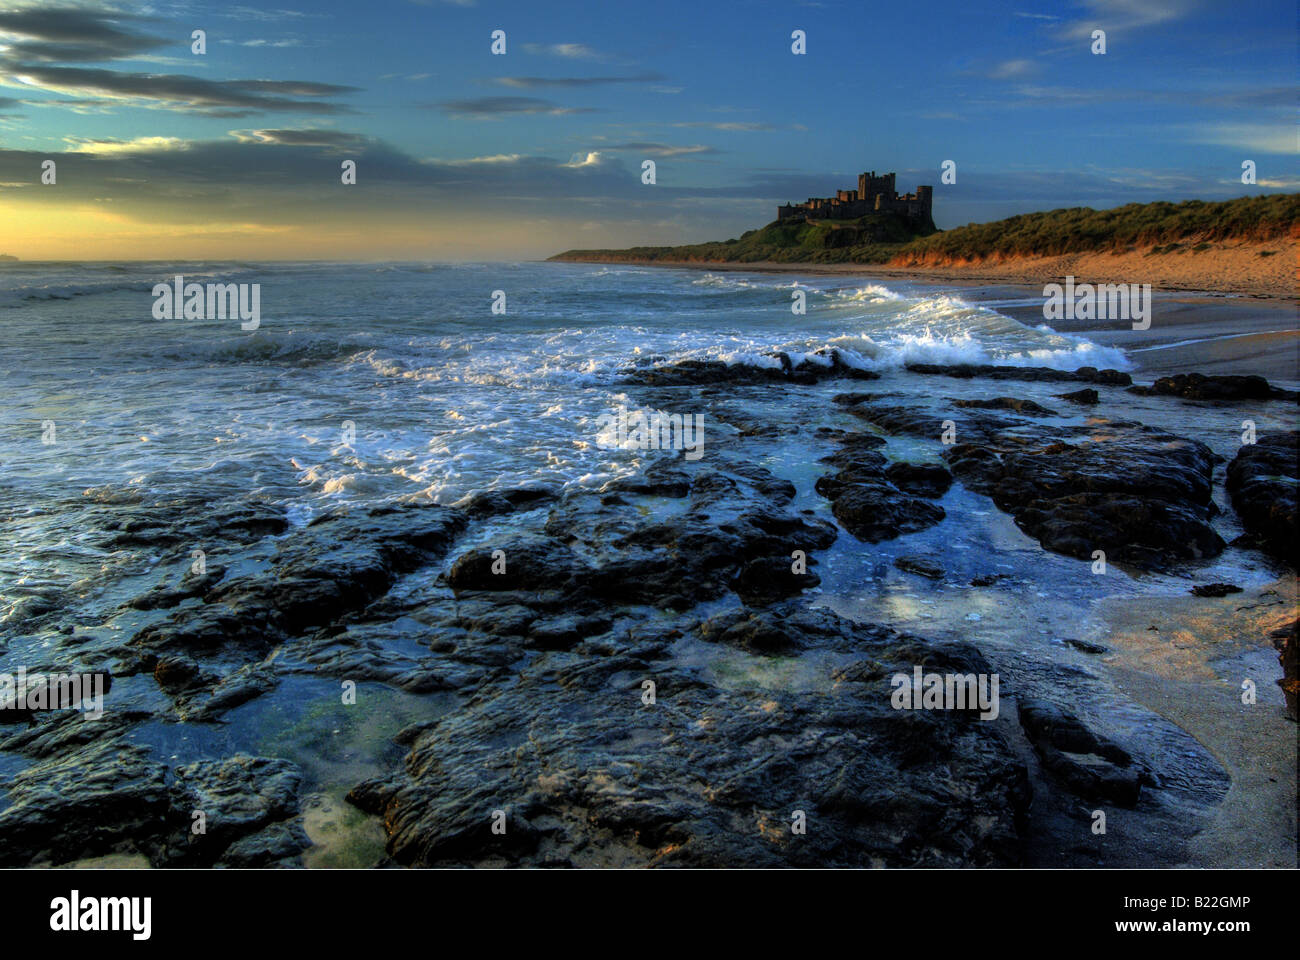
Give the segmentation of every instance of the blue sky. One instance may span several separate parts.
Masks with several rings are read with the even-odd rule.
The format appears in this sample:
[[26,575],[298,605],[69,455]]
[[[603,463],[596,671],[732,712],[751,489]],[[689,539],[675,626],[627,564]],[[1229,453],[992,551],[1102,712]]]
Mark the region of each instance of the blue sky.
[[[898,171],[900,190],[935,184],[935,220],[941,228],[1060,206],[1109,206],[1137,200],[1219,199],[1296,187],[1296,6],[1271,0],[1089,0],[1085,2],[782,3],[391,1],[284,4],[0,2],[0,248],[32,257],[44,255],[189,256],[476,259],[544,256],[565,248],[724,239],[773,219],[775,204],[853,186],[860,170]],[[40,160],[59,160],[57,186],[39,186]],[[357,185],[339,183],[341,160],[357,160]],[[1240,183],[1242,160],[1256,162],[1258,185]],[[505,30],[507,54],[491,55],[491,33]],[[1091,53],[1093,29],[1106,30],[1106,55]],[[193,29],[206,30],[207,54],[191,52]],[[641,163],[656,162],[657,184],[641,184]],[[939,182],[944,160],[957,163],[957,183]],[[790,52],[795,29],[807,33],[807,54]]]

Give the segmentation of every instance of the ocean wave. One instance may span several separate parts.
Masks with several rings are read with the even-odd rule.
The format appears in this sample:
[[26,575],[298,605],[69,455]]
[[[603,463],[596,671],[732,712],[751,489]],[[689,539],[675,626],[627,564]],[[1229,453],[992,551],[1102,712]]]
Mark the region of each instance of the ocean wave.
[[228,339],[213,343],[194,341],[181,345],[173,343],[160,355],[166,359],[192,362],[225,363],[284,363],[306,366],[338,360],[346,360],[367,349],[366,343],[315,335],[266,333],[260,331],[253,335]]
[[80,297],[119,292],[150,292],[154,286],[152,282],[110,279],[109,280],[75,283],[51,283],[36,285],[25,285],[0,289],[0,308],[18,308],[45,301],[65,301]]

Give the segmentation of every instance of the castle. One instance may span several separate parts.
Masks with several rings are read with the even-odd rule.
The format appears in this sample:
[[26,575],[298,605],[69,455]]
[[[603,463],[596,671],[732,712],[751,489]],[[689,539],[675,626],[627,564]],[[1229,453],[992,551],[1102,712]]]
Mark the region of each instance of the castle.
[[933,186],[919,184],[915,194],[898,195],[895,189],[895,172],[876,176],[875,171],[858,175],[858,190],[838,190],[836,196],[827,198],[809,198],[806,203],[778,206],[778,221],[796,217],[827,219],[852,219],[878,212],[891,212],[899,214],[924,226],[931,224]]

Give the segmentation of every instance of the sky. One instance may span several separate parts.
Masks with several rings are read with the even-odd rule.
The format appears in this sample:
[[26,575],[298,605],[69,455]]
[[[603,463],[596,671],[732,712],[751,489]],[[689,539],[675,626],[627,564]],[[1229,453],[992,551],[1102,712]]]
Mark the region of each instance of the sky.
[[[897,172],[900,192],[934,184],[934,219],[941,229],[1043,209],[1185,199],[1217,200],[1300,188],[1296,159],[1297,12],[1294,0],[992,0],[771,2],[467,0],[274,0],[273,4],[0,0],[0,251],[27,259],[501,260],[542,258],[566,249],[723,240],[774,220],[776,205],[855,187],[859,171]],[[1255,163],[1257,183],[1240,182],[1245,160]],[[342,163],[355,161],[356,183],[342,183]],[[942,183],[943,162],[955,163],[955,183]],[[494,31],[504,31],[504,54],[492,53]],[[41,183],[46,160],[54,160],[54,184]],[[1093,53],[1097,29],[1105,30],[1105,54]],[[205,53],[194,52],[194,30],[204,30]],[[642,182],[647,159],[655,163],[655,183]],[[806,53],[793,52],[795,30],[803,31]]]

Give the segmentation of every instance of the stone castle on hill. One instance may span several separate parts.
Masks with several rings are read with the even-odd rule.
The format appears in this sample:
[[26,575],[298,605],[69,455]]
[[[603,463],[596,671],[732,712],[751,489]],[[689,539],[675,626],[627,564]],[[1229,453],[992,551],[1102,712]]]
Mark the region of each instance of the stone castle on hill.
[[853,219],[877,212],[893,212],[922,225],[932,224],[932,206],[933,186],[919,185],[915,194],[898,195],[895,188],[895,172],[876,176],[875,171],[859,174],[857,190],[838,190],[834,197],[822,198],[810,198],[804,203],[778,206],[778,221],[792,218],[827,219]]

